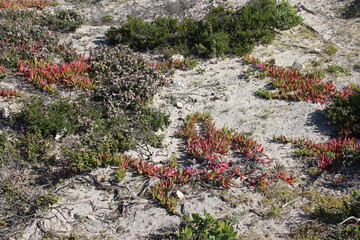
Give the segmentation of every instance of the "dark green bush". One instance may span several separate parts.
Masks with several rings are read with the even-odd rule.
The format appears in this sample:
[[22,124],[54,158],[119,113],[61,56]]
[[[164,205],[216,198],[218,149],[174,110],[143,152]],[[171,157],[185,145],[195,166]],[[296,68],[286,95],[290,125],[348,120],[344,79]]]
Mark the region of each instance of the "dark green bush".
[[28,132],[24,134],[26,135],[21,135],[19,140],[21,144],[20,147],[22,159],[23,160],[30,163],[36,163],[43,164],[47,165],[52,163],[55,161],[55,157],[51,153],[54,148],[50,143],[50,138],[44,138],[41,133],[39,129],[35,129],[34,133]]
[[351,131],[351,136],[358,138],[360,138],[360,88],[354,88],[352,94],[345,98],[339,97],[334,98],[333,102],[327,109],[326,115],[332,124],[337,125],[340,129],[344,129],[350,131]]
[[177,19],[159,17],[152,22],[146,22],[138,18],[128,16],[128,20],[123,26],[118,28],[112,27],[106,34],[111,44],[115,44],[120,43],[129,45],[132,48],[138,50],[160,50],[169,52],[168,48],[185,55],[194,55],[208,57],[222,56],[228,54],[244,54],[250,52],[256,43],[269,43],[274,39],[275,33],[275,29],[288,29],[302,22],[302,18],[297,14],[296,10],[291,7],[287,1],[283,1],[277,4],[275,0],[253,0],[247,5],[235,12],[228,10],[221,6],[213,9],[201,20],[197,21],[187,18],[183,22],[179,23]]
[[73,102],[69,102],[69,99],[60,99],[53,103],[46,103],[45,98],[43,97],[34,97],[26,103],[22,111],[17,118],[19,123],[24,128],[25,132],[36,133],[37,130],[40,130],[42,136],[46,138],[50,136],[55,137],[57,133],[62,136],[66,136],[72,133],[79,132],[84,132],[94,127],[94,123],[103,117],[103,113],[101,108],[97,108],[89,102],[80,99],[78,103]]
[[60,10],[55,13],[55,15],[51,14],[46,15],[41,21],[43,25],[47,25],[56,30],[59,30],[65,32],[75,31],[78,28],[85,22],[82,18],[76,11],[72,10]]

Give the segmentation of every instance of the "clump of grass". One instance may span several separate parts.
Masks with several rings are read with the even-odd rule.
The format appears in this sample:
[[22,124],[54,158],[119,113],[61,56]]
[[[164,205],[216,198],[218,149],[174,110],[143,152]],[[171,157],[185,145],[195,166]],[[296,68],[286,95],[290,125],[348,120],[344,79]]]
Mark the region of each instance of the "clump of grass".
[[105,16],[101,17],[101,21],[104,23],[108,23],[112,22],[113,19],[111,15],[103,15]]
[[349,74],[350,70],[349,72],[349,69],[343,67],[338,65],[329,65],[327,70],[328,72],[333,74],[338,75],[341,73],[345,74]]
[[339,49],[335,47],[331,44],[328,44],[326,49],[326,53],[330,56],[332,56],[336,54],[338,50]]

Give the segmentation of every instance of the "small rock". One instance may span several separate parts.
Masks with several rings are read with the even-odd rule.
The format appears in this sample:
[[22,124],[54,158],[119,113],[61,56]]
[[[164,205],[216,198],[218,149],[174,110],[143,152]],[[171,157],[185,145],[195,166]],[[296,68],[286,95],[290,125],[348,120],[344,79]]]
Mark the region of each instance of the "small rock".
[[59,141],[61,139],[62,135],[57,133],[55,137],[55,141]]
[[8,107],[4,107],[2,111],[2,118],[7,119],[9,119],[11,114],[11,112],[9,108]]
[[21,106],[23,105],[16,103],[14,103],[10,105],[9,108],[12,113],[17,113],[21,112]]
[[100,173],[96,176],[97,181],[100,182],[107,182],[109,179],[109,175],[105,173],[102,172]]
[[180,61],[184,61],[185,60],[184,56],[183,56],[179,54],[176,54],[171,57],[172,61],[177,61],[175,60]]
[[176,102],[176,107],[180,109],[182,109],[184,107],[182,103],[180,102]]
[[181,200],[185,198],[184,194],[180,191],[178,189],[175,194],[178,199],[179,197],[179,200]]
[[186,87],[186,83],[179,80],[174,79],[172,82],[172,84],[176,87]]
[[212,59],[211,58],[209,62],[212,64],[217,64],[218,62],[219,61],[215,58]]
[[295,60],[292,66],[294,68],[298,69],[299,70],[303,69],[303,67],[302,63],[296,60],[296,62]]

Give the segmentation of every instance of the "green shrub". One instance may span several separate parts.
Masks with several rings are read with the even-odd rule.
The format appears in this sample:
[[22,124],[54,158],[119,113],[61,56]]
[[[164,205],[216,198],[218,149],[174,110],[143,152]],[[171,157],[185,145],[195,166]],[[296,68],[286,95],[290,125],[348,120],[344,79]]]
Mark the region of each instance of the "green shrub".
[[103,113],[101,108],[97,108],[89,102],[80,99],[78,103],[68,101],[70,100],[63,98],[51,103],[46,103],[45,97],[35,97],[28,100],[23,109],[17,118],[20,125],[21,124],[26,132],[34,133],[38,130],[40,130],[42,136],[46,138],[50,136],[54,137],[59,133],[62,137],[77,132],[84,132],[93,128],[94,122],[102,118],[104,113]]
[[62,157],[61,158],[62,167],[72,172],[80,172],[84,170],[97,168],[98,167],[105,167],[108,165],[114,165],[119,162],[119,158],[118,158],[116,153],[131,149],[133,147],[134,141],[133,137],[131,132],[115,132],[108,136],[104,137],[100,137],[94,134],[82,138],[81,141],[62,148],[61,153]]
[[351,135],[357,138],[360,138],[360,88],[354,88],[352,94],[345,98],[339,97],[334,98],[333,103],[327,108],[326,115],[330,121],[332,123],[337,126],[341,129],[345,129],[351,131]]
[[180,232],[177,233],[177,239],[183,240],[198,239],[204,239],[225,240],[236,239],[237,232],[235,232],[229,221],[222,222],[219,220],[215,220],[213,216],[209,214],[204,209],[204,219],[199,214],[195,213],[191,214],[192,220],[189,215],[184,215],[181,222],[180,227]]
[[291,6],[287,0],[283,0],[277,5],[276,5],[274,10],[275,26],[276,28],[282,30],[286,30],[291,28],[301,23],[304,19],[300,16],[298,14],[296,10],[292,7]]
[[55,15],[51,14],[46,15],[41,21],[43,25],[47,25],[51,27],[56,30],[59,30],[65,32],[69,32],[74,31],[81,26],[84,22],[82,18],[76,11],[72,10],[60,10],[55,13]]
[[44,138],[41,133],[39,129],[34,129],[36,130],[32,133],[28,132],[23,135],[20,136],[21,145],[20,150],[21,148],[21,155],[23,160],[30,163],[38,163],[47,165],[54,162],[55,160],[55,156],[50,154],[52,152],[54,148],[50,143],[50,139],[48,138]]
[[235,12],[228,10],[221,6],[213,9],[201,20],[197,21],[187,18],[181,23],[176,19],[159,17],[151,22],[146,22],[138,18],[128,16],[128,20],[123,26],[118,28],[112,27],[106,34],[110,43],[115,44],[120,43],[127,44],[132,48],[138,50],[158,50],[172,52],[168,49],[172,49],[184,55],[195,55],[205,57],[212,57],[221,56],[229,54],[244,54],[250,52],[256,43],[269,43],[274,39],[275,33],[275,29],[288,29],[302,22],[302,19],[286,0],[278,4],[273,0],[253,0],[247,5]]

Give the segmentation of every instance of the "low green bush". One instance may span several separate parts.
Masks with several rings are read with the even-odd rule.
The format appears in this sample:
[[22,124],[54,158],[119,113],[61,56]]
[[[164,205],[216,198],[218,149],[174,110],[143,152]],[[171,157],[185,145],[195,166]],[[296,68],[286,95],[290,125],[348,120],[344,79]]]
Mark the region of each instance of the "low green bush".
[[177,233],[177,239],[181,240],[200,239],[228,240],[235,239],[237,232],[235,232],[230,222],[226,221],[222,222],[221,220],[215,220],[213,216],[209,214],[204,209],[204,218],[197,213],[191,213],[192,220],[189,215],[184,215],[181,222],[180,227],[180,232]]
[[21,154],[22,158],[21,159],[29,163],[33,163],[49,165],[55,161],[55,156],[51,153],[54,149],[50,142],[50,138],[43,137],[39,129],[35,129],[34,133],[28,132],[24,134],[20,135],[20,145],[19,149],[21,150]]
[[74,31],[81,26],[84,22],[83,18],[79,15],[79,13],[73,10],[59,10],[53,15],[54,14],[49,14],[43,17],[41,22],[44,26],[45,25],[49,26],[55,30],[57,30],[65,32],[69,32]]
[[181,22],[174,18],[160,17],[151,22],[147,22],[129,15],[128,20],[121,28],[111,27],[106,34],[110,44],[127,44],[130,48],[138,50],[160,50],[166,52],[172,52],[171,49],[184,55],[192,55],[204,57],[213,57],[231,54],[241,55],[250,52],[256,43],[270,43],[274,38],[276,29],[282,30],[290,28],[304,21],[291,6],[287,1],[282,1],[278,3],[274,0],[254,0],[242,8],[234,12],[226,9],[222,6],[212,9],[202,20],[198,21],[188,18]]
[[17,116],[18,124],[21,125],[25,132],[36,133],[37,130],[40,130],[42,136],[46,138],[51,136],[54,137],[59,134],[63,137],[76,132],[85,132],[93,128],[96,121],[100,121],[104,114],[102,109],[84,100],[80,100],[77,102],[70,102],[69,99],[62,98],[52,103],[47,103],[45,97],[35,97],[28,100],[20,114]]
[[354,88],[352,94],[345,98],[341,97],[337,97],[333,99],[333,103],[327,108],[326,115],[332,124],[333,124],[344,130],[350,131],[350,135],[360,139],[360,88]]

